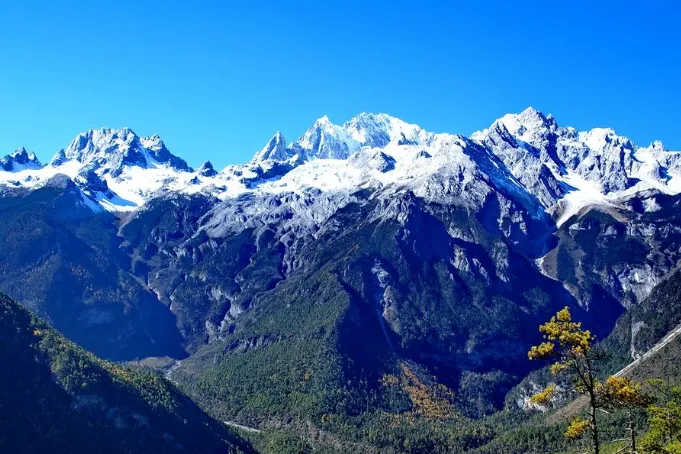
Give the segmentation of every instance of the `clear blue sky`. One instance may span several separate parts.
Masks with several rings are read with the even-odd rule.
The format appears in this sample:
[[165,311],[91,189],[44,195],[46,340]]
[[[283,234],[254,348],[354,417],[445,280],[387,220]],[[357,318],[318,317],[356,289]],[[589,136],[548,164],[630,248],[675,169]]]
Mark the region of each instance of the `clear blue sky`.
[[217,167],[246,161],[279,129],[291,141],[325,113],[338,124],[363,111],[388,113],[436,132],[470,133],[485,127],[504,113],[519,111],[530,105],[555,115],[561,124],[584,128],[608,126],[644,145],[659,138],[670,148],[681,149],[681,7],[678,1],[471,1],[260,1],[60,1],[0,0],[0,155],[24,145],[46,160],[80,131],[90,128],[129,126],[142,135],[160,134],[172,151],[196,165],[209,158]]

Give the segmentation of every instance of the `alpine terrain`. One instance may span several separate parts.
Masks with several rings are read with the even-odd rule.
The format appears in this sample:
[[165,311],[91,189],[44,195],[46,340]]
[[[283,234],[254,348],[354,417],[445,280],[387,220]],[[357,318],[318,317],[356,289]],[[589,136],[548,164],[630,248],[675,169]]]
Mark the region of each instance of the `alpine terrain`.
[[[0,160],[0,289],[77,344],[106,359],[156,367],[215,419],[279,434],[272,439],[254,439],[254,446],[264,452],[299,452],[311,449],[333,452],[516,452],[493,442],[502,426],[525,434],[505,417],[529,409],[528,398],[544,375],[527,359],[528,348],[542,339],[537,327],[565,306],[599,339],[614,347],[613,369],[637,358],[677,324],[649,315],[657,311],[654,295],[668,293],[681,252],[681,155],[656,142],[643,147],[605,127],[582,131],[559,125],[554,117],[530,108],[518,114],[507,114],[472,136],[431,132],[388,115],[363,113],[338,126],[322,116],[299,139],[289,142],[277,132],[250,162],[218,170],[208,161],[196,169],[171,153],[159,136],[141,137],[129,129],[102,129],[83,132],[45,164],[22,148]],[[118,373],[114,366],[97,366]]]

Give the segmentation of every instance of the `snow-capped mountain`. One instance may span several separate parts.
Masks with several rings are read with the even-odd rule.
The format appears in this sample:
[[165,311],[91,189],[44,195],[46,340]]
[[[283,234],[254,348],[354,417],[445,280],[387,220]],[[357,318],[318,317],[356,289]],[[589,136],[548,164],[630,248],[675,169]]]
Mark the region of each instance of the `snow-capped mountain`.
[[293,157],[289,150],[287,150],[285,139],[281,133],[282,132],[277,132],[269,141],[262,150],[255,154],[252,162],[256,163],[268,160],[281,161],[285,161]]
[[678,194],[681,190],[681,153],[667,151],[660,142],[655,142],[646,148],[637,146],[627,138],[616,134],[612,129],[597,128],[581,133],[570,127],[560,128],[551,114],[547,116],[529,107],[519,115],[507,115],[498,120],[489,128],[473,134],[472,138],[491,148],[504,162],[515,176],[520,179],[530,192],[538,196],[546,208],[552,208],[559,200],[564,199],[553,210],[559,212],[558,225],[588,204],[617,205],[619,200],[643,191],[652,190],[667,194]]
[[132,130],[125,128],[118,130],[105,128],[98,130],[90,130],[77,136],[66,149],[59,151],[52,159],[50,164],[55,167],[69,161],[76,161],[86,166],[91,166],[105,173],[109,173],[114,176],[119,176],[128,167],[135,167],[148,168],[159,164],[165,165],[178,171],[187,171],[191,170],[185,161],[171,154],[161,139],[156,135],[145,138],[137,136]]
[[0,159],[0,169],[5,172],[18,172],[23,170],[32,169],[34,170],[42,167],[42,165],[33,152],[28,152],[23,146],[10,154]]
[[217,173],[209,161],[195,171],[184,160],[172,154],[158,136],[140,137],[128,128],[91,130],[78,135],[66,148],[56,153],[48,165],[42,166],[33,154],[21,149],[1,160],[0,184],[13,187],[38,187],[60,172],[72,178],[88,197],[110,211],[132,210],[159,194],[169,192],[208,193],[223,200],[249,192],[269,193],[304,192],[310,190],[350,192],[367,187],[396,191],[408,190],[428,199],[480,207],[488,191],[504,191],[530,209],[545,210],[555,214],[558,225],[588,204],[617,205],[620,200],[646,189],[674,195],[681,191],[681,153],[667,151],[659,141],[647,147],[640,147],[609,129],[598,128],[582,132],[569,127],[560,127],[552,116],[530,108],[519,114],[507,114],[487,128],[468,137],[452,134],[436,134],[388,115],[362,113],[341,125],[334,124],[325,116],[319,119],[298,139],[288,144],[279,132],[246,164],[229,166]]
[[33,188],[43,186],[56,175],[62,174],[72,179],[88,198],[110,211],[120,211],[131,210],[147,201],[160,189],[182,190],[191,185],[191,175],[195,172],[185,161],[171,154],[159,136],[141,137],[128,128],[118,130],[105,128],[81,133],[64,149],[57,152],[46,166],[41,166],[35,157],[26,164],[17,165],[15,156],[23,157],[18,151],[4,159],[14,166],[12,171],[0,172],[0,183],[6,186]]
[[[296,140],[288,141],[279,132],[247,163],[216,170],[209,161],[194,169],[172,154],[158,136],[141,137],[129,129],[101,129],[81,133],[46,165],[27,166],[29,153],[16,153],[6,159],[8,170],[0,171],[1,223],[0,287],[36,310],[77,341],[101,353],[124,360],[148,356],[172,356],[182,349],[194,354],[175,369],[175,377],[228,363],[240,353],[259,354],[276,345],[272,359],[303,345],[316,346],[307,358],[353,358],[351,362],[371,368],[394,359],[416,364],[451,382],[462,396],[479,395],[465,387],[485,378],[500,393],[529,369],[520,360],[536,337],[533,328],[561,307],[570,306],[600,336],[606,334],[622,311],[637,304],[680,262],[681,153],[668,151],[658,142],[643,148],[607,129],[584,131],[559,126],[554,118],[530,108],[518,114],[508,114],[472,136],[431,132],[384,114],[361,114],[338,126],[323,116]],[[384,344],[383,353],[365,347]],[[376,378],[386,371],[372,370]]]
[[316,159],[347,159],[363,148],[384,148],[390,144],[407,145],[424,145],[436,135],[429,133],[416,126],[385,114],[377,114],[361,113],[342,125],[334,125],[327,116],[321,117],[297,140],[287,146],[286,141],[280,132],[277,132],[264,148],[254,156],[252,163],[259,163],[270,160],[275,161],[288,161],[292,160],[308,161]]

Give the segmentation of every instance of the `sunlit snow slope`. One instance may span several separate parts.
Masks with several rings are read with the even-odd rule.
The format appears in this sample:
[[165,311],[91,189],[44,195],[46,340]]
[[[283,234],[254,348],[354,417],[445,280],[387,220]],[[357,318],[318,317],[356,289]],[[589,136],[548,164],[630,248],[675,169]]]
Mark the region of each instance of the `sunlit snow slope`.
[[171,154],[159,136],[139,137],[130,129],[99,129],[81,133],[64,149],[56,153],[48,165],[42,165],[33,154],[22,148],[0,160],[0,185],[10,188],[34,188],[42,186],[59,173],[70,177],[81,190],[88,206],[114,212],[134,210],[152,198],[167,192],[206,193],[223,200],[247,193],[305,193],[312,191],[350,193],[366,187],[391,191],[411,191],[418,196],[437,201],[444,197],[478,207],[488,190],[507,190],[526,202],[526,208],[550,211],[559,226],[587,205],[617,206],[619,201],[642,191],[656,191],[668,194],[681,193],[681,154],[666,150],[659,141],[642,148],[610,129],[598,128],[582,132],[570,127],[560,127],[552,116],[529,108],[519,114],[507,114],[470,138],[459,135],[429,132],[388,115],[363,113],[340,125],[335,125],[325,116],[319,119],[296,141],[289,143],[278,132],[248,164],[228,166],[218,173],[209,162],[194,170],[183,160]]

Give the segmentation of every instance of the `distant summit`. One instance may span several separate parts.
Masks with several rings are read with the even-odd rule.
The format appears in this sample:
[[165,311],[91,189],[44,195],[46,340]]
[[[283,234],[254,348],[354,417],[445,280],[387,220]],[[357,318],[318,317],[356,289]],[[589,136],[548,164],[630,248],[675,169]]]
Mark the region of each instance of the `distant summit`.
[[599,128],[580,132],[573,128],[559,126],[555,118],[530,107],[520,113],[504,115],[487,128],[466,137],[454,134],[429,132],[417,126],[383,113],[361,113],[339,126],[324,115],[296,140],[288,142],[279,131],[245,165],[231,165],[218,172],[208,161],[195,171],[181,158],[171,153],[159,136],[141,137],[129,128],[89,130],[78,135],[44,167],[32,153],[22,148],[0,160],[0,186],[38,188],[56,174],[63,174],[74,180],[90,200],[111,211],[131,210],[162,194],[176,192],[207,193],[220,198],[227,198],[254,191],[276,193],[314,190],[350,192],[362,187],[383,187],[406,188],[432,198],[455,197],[462,203],[476,206],[489,187],[514,194],[531,210],[544,209],[556,215],[559,224],[587,204],[613,204],[619,198],[642,191],[653,190],[673,195],[681,191],[681,154],[667,151],[659,141],[642,148],[611,129]]
[[3,171],[10,172],[16,172],[31,169],[38,169],[43,166],[33,152],[28,152],[24,147],[20,147],[12,153],[0,159],[0,167]]

